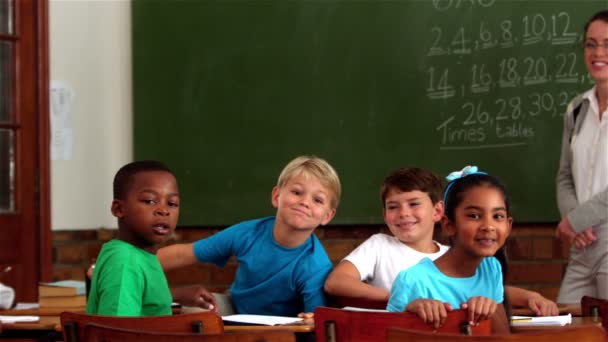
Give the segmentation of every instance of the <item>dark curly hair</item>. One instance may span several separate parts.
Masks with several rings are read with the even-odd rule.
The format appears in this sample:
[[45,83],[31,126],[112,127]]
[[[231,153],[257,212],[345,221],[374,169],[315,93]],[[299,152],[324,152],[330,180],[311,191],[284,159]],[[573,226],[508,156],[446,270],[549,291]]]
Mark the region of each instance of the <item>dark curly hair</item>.
[[136,161],[125,165],[118,170],[113,181],[113,193],[114,199],[124,199],[133,181],[135,175],[142,172],[155,171],[164,171],[169,173],[175,177],[175,175],[171,169],[163,163],[155,160],[143,160],[141,161]]

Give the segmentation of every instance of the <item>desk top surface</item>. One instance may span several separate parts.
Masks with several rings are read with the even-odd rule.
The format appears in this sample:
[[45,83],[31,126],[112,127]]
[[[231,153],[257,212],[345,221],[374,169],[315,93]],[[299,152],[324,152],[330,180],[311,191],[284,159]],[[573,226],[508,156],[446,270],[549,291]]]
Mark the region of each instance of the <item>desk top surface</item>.
[[[36,315],[41,317],[39,322],[18,323],[2,324],[2,330],[8,331],[11,330],[49,330],[61,332],[60,317],[60,313],[66,310],[58,308],[50,309],[45,308],[43,309],[19,310],[1,310],[0,315]],[[286,329],[295,332],[314,332],[314,324],[291,324],[293,325],[269,326],[245,325],[224,325],[225,332],[250,331]],[[601,319],[590,317],[584,317],[572,317],[572,324],[566,326],[587,326],[592,325],[597,326],[601,326]],[[562,328],[557,326],[520,326],[511,328],[514,333],[538,330],[547,329]]]
[[[567,304],[569,305],[562,304],[558,304],[559,314],[566,314],[570,313],[573,316],[582,316],[581,312],[581,308],[580,304]],[[527,308],[512,308],[511,311],[512,315],[527,316],[535,316],[535,313],[531,309]]]

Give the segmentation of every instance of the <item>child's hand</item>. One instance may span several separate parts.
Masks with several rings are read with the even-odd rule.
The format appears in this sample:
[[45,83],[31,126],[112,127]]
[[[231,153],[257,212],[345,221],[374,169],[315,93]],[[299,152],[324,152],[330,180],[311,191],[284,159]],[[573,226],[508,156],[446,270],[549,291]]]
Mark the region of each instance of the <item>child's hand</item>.
[[559,309],[556,303],[548,299],[537,293],[533,293],[528,299],[528,305],[531,310],[538,316],[554,316],[559,315]]
[[185,306],[201,307],[200,308],[217,311],[217,307],[215,297],[203,287],[199,285],[176,288],[171,289],[172,296],[174,301]]
[[445,303],[437,300],[427,299],[417,299],[407,304],[405,311],[411,312],[416,314],[426,323],[433,326],[436,329],[442,325],[445,321],[447,317],[447,312],[452,311],[452,307],[449,303]]
[[497,304],[494,300],[484,297],[479,296],[470,298],[467,303],[462,303],[461,309],[468,309],[469,313],[469,321],[471,325],[477,325],[479,321],[485,320],[490,318],[497,308]]
[[303,318],[303,323],[308,324],[313,324],[314,322],[314,313],[308,312],[302,312],[304,313],[299,313],[298,316],[299,318]]

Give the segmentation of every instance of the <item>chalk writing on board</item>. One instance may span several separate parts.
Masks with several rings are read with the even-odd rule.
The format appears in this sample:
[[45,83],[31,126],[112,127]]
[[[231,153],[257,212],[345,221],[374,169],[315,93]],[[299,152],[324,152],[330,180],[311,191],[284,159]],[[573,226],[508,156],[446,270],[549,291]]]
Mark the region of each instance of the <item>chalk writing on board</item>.
[[446,11],[452,9],[457,9],[467,7],[473,7],[478,6],[484,8],[490,7],[494,4],[496,0],[433,0],[433,6],[436,10],[441,11]]
[[[457,150],[495,148],[506,148],[525,145],[535,139],[540,128],[548,120],[560,120],[568,103],[576,94],[581,85],[592,84],[589,75],[577,69],[579,58],[575,50],[582,37],[572,29],[570,14],[564,11],[553,13],[525,13],[516,17],[506,17],[492,23],[483,21],[472,24],[445,27],[432,22],[429,31],[429,46],[424,55],[432,60],[425,69],[427,100],[443,104],[435,130],[440,143],[439,150]],[[494,1],[437,0],[432,3],[437,11],[456,11],[466,6],[489,8],[494,5]],[[538,51],[555,51],[539,55]],[[555,91],[551,84],[561,85]],[[465,73],[461,72],[463,68],[469,69]]]
[[[445,31],[441,26],[436,25],[430,29],[431,45],[426,56],[431,56],[472,54],[476,51],[491,49],[497,47],[504,48],[512,48],[517,45],[526,46],[545,43],[546,42],[552,45],[571,45],[577,42],[578,34],[571,31],[570,17],[567,12],[561,12],[557,14],[545,15],[538,13],[531,15],[526,15],[520,20],[505,19],[498,24],[481,21],[476,29],[470,29],[464,25],[452,30]],[[515,36],[513,32],[516,24],[520,24],[520,36]]]

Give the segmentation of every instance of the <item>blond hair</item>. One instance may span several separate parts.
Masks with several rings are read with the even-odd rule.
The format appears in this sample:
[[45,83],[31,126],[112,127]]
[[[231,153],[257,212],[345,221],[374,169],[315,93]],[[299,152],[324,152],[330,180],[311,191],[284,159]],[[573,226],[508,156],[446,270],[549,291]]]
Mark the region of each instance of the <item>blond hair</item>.
[[322,185],[327,188],[332,192],[332,198],[330,202],[332,208],[334,209],[338,206],[341,194],[341,184],[337,173],[329,163],[323,159],[315,156],[299,156],[288,163],[284,168],[280,174],[276,185],[280,188],[286,185],[288,181],[302,173],[306,173],[315,177],[318,178]]

